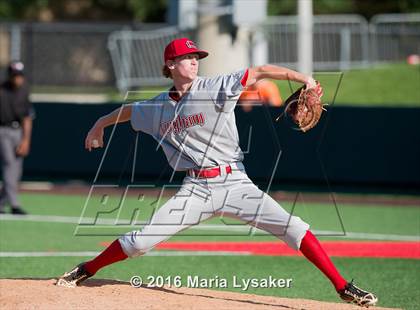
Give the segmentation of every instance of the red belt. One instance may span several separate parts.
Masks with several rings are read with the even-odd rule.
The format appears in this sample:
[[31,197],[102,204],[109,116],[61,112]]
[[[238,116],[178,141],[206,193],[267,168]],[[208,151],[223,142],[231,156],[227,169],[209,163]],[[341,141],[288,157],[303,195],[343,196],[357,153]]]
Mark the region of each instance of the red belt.
[[[213,168],[197,170],[193,169],[189,170],[191,176],[198,178],[213,178],[221,175],[221,166]],[[230,165],[223,167],[226,169],[226,173],[228,174],[232,173],[232,169]]]

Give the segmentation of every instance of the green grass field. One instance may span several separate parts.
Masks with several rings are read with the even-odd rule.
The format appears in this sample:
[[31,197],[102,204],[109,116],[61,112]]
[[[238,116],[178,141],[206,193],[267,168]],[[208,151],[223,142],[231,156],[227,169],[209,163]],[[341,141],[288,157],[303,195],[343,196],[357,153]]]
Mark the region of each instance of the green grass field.
[[[384,65],[367,69],[352,70],[341,73],[337,72],[335,73],[331,72],[317,73],[313,76],[320,81],[324,88],[324,102],[331,103],[338,105],[369,106],[391,106],[395,107],[414,106],[420,106],[420,66],[412,66],[405,64],[393,64],[391,65]],[[278,83],[281,92],[286,98],[290,92],[290,88],[288,83]],[[342,79],[339,85],[340,75]],[[335,101],[333,101],[335,93],[336,95]],[[295,85],[292,89],[296,89]]]
[[[187,256],[179,257],[147,256],[139,258],[128,260],[101,270],[95,277],[128,280],[134,275],[146,276],[181,276],[184,280],[188,276],[216,277],[230,279],[235,275],[240,278],[261,278],[271,276],[279,278],[293,278],[293,284],[289,289],[251,288],[246,293],[286,297],[295,297],[329,301],[338,301],[334,291],[329,283],[316,268],[300,257],[252,256]],[[371,289],[379,295],[381,306],[396,307],[407,309],[417,309],[420,304],[418,277],[420,269],[420,261],[409,259],[339,258],[332,259],[346,278],[354,278],[361,287]],[[115,240],[117,234],[132,230],[135,227],[125,227],[120,230],[89,230],[90,236],[74,235],[76,224],[70,223],[0,220],[0,252],[70,251],[99,251],[103,249],[99,242]],[[347,231],[389,235],[420,236],[420,208],[395,206],[345,204],[337,206]],[[0,257],[0,278],[48,278],[55,277],[87,257]],[[80,217],[86,199],[82,196],[47,195],[43,194],[22,194],[23,204],[32,215],[49,215],[71,217]],[[334,206],[298,202],[293,212],[312,224],[314,230],[336,230],[340,228]],[[274,240],[271,236],[264,235],[250,236],[244,233],[230,237],[227,230],[223,235],[216,236],[210,231],[188,230],[170,240],[206,241],[247,240],[247,241]],[[151,214],[153,198],[149,197],[140,205],[141,209],[139,219],[145,219]],[[137,200],[130,197],[120,217],[127,219],[138,204]],[[90,217],[96,213],[95,208],[100,200],[96,195],[88,206],[94,211],[85,213]],[[102,211],[111,210],[118,199],[110,197],[107,205],[102,205]],[[223,222],[219,217],[206,222],[206,224],[219,224]],[[109,219],[115,217],[115,212],[100,217]],[[285,202],[284,207],[290,210],[292,205]],[[240,291],[239,288],[228,287],[232,291]],[[335,239],[343,240],[343,237],[328,237]],[[100,236],[97,232],[109,234]]]

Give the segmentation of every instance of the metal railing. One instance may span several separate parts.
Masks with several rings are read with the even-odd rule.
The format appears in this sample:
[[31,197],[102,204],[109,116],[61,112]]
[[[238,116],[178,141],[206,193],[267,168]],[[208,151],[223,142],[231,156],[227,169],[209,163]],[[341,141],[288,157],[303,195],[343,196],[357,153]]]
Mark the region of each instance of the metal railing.
[[[313,58],[315,70],[344,70],[354,67],[366,66],[368,64],[369,48],[369,27],[368,23],[362,16],[356,15],[316,15],[313,19]],[[260,26],[268,41],[269,51],[268,59],[270,63],[282,65],[293,68],[297,68],[298,42],[298,23],[297,16],[275,16],[269,18]]]
[[162,74],[162,70],[163,58],[162,53],[167,43],[176,38],[182,36],[193,38],[194,36],[192,32],[181,32],[175,27],[169,27],[151,31],[118,31],[111,34],[108,41],[108,48],[111,54],[115,73],[117,80],[117,86],[120,91],[124,92],[133,87],[146,86],[153,86],[164,85],[169,83],[168,79],[164,78]]
[[109,35],[119,30],[153,29],[162,28],[162,24],[132,24],[110,23],[69,23],[55,22],[53,23],[0,23],[0,62],[1,80],[4,75],[4,69],[9,61],[19,59],[24,62],[27,76],[33,86],[38,87],[61,86],[85,87],[95,88],[114,87],[116,81],[111,56],[107,47]]
[[371,55],[371,62],[387,62],[405,59],[409,54],[420,54],[420,14],[381,14],[373,17],[370,23]]
[[[0,72],[10,60],[19,58],[25,62],[28,76],[33,86],[113,87],[115,83],[121,92],[141,86],[162,85],[170,82],[162,76],[161,67],[163,63],[162,52],[167,42],[176,37],[185,36],[195,39],[196,29],[181,31],[176,28],[161,24],[108,24],[76,23],[0,23]],[[403,61],[409,54],[420,54],[420,14],[387,14],[374,16],[369,22],[360,15],[315,15],[313,21],[313,44],[314,70],[345,70],[358,67],[365,67],[375,63]],[[296,68],[297,60],[297,34],[298,28],[296,16],[275,16],[268,19],[252,31],[262,32],[267,44],[268,62]]]
[[[353,68],[367,67],[377,62],[393,62],[405,60],[407,56],[414,53],[420,54],[420,14],[400,14],[396,15],[376,15],[370,23],[363,17],[359,15],[315,15],[313,21],[313,46],[314,70],[347,70]],[[156,29],[152,32],[128,32],[124,31],[111,35],[109,44],[118,81],[118,88],[123,92],[131,87],[141,85],[163,85],[169,81],[161,76],[161,65],[160,54],[166,43],[172,38],[186,35],[175,28]],[[275,16],[269,18],[255,30],[261,31],[264,35],[268,46],[268,62],[293,68],[297,68],[297,39],[298,25],[296,16]]]

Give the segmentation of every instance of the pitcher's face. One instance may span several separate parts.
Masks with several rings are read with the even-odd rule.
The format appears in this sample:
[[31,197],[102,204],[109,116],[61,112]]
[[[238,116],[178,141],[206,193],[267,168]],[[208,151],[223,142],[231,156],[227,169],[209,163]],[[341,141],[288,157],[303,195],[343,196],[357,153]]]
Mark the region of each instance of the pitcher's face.
[[172,75],[175,79],[180,78],[187,79],[192,81],[197,77],[199,65],[199,54],[188,54],[176,57],[168,67],[172,70]]

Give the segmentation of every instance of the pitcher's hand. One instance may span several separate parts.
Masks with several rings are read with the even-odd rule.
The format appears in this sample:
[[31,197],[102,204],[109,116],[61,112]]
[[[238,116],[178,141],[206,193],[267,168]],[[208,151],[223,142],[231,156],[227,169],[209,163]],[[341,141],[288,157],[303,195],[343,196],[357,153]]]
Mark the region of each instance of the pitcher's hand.
[[103,127],[99,126],[100,125],[95,124],[90,130],[87,135],[85,141],[85,148],[90,151],[91,151],[92,148],[102,148],[103,146],[103,139],[104,131]]

